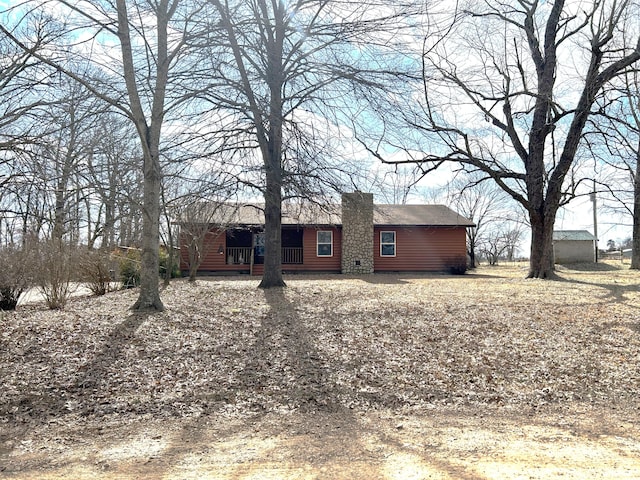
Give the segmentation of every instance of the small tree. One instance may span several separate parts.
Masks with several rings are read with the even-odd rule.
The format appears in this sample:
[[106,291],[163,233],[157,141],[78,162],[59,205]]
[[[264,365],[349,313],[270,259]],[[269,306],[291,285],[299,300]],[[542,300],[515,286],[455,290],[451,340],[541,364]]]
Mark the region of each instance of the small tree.
[[505,222],[500,227],[488,232],[483,236],[482,240],[478,246],[481,253],[486,259],[490,265],[496,265],[501,258],[506,258],[510,261],[513,261],[523,233],[523,225],[519,223],[512,224],[511,222]]
[[213,249],[218,238],[225,234],[226,225],[230,223],[237,210],[237,206],[220,202],[198,200],[184,201],[179,207],[178,221],[181,229],[181,245],[186,245],[187,251],[187,259],[189,271],[189,282],[195,281],[198,269],[207,254]]

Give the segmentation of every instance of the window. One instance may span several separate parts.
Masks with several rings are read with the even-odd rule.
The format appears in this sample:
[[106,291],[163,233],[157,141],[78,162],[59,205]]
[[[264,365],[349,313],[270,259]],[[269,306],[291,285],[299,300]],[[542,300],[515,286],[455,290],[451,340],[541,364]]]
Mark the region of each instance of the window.
[[333,239],[333,231],[317,231],[317,257],[328,257],[332,256],[333,251],[332,247]]
[[384,257],[392,257],[396,256],[396,231],[382,231],[380,234],[380,255]]

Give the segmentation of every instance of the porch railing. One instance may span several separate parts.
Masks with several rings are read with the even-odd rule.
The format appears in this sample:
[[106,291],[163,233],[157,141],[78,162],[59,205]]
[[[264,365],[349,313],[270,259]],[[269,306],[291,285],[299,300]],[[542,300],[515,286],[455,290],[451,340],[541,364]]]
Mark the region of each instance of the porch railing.
[[[253,249],[250,247],[226,247],[226,264],[250,264],[251,260],[251,254]],[[303,247],[282,247],[282,264],[303,264]]]
[[249,264],[251,261],[252,247],[226,247],[226,264]]
[[300,247],[282,247],[282,264],[303,264],[303,249]]

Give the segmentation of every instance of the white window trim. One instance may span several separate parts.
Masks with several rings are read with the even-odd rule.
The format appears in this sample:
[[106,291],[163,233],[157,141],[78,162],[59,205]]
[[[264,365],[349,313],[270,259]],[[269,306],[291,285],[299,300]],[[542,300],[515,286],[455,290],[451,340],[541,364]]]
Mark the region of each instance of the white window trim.
[[[333,231],[329,230],[319,230],[317,231],[316,240],[316,256],[319,257],[325,257],[323,258],[333,257]],[[330,245],[331,247],[331,254],[329,255],[321,255],[318,253],[318,249],[319,245]],[[325,232],[329,233],[331,238],[330,243],[324,242],[319,242],[319,236],[321,233],[325,233]]]
[[[380,234],[380,256],[383,257],[396,257],[397,249],[397,238],[396,231],[381,231]],[[383,245],[393,245],[394,249],[392,250],[394,251],[393,255],[385,254],[383,254]],[[383,243],[382,239],[384,233],[392,233],[393,235],[393,243],[387,242]]]

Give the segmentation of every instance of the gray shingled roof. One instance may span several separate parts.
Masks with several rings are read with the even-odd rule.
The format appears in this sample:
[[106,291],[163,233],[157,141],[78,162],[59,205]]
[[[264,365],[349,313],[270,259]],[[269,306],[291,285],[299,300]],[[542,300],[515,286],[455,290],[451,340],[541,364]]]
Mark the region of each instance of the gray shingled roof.
[[[472,227],[474,223],[444,205],[374,205],[374,224],[381,226],[459,226]],[[332,204],[328,205],[304,204],[283,204],[282,225],[341,225],[341,205]],[[218,204],[215,213],[207,218],[211,219],[210,223],[216,223],[228,225],[264,225],[263,204]],[[181,223],[180,218],[176,222]]]
[[384,225],[405,226],[409,225],[430,226],[466,226],[471,227],[476,225],[473,222],[444,205],[374,205],[374,225]]
[[595,241],[596,237],[586,230],[557,230],[553,232],[553,241]]

